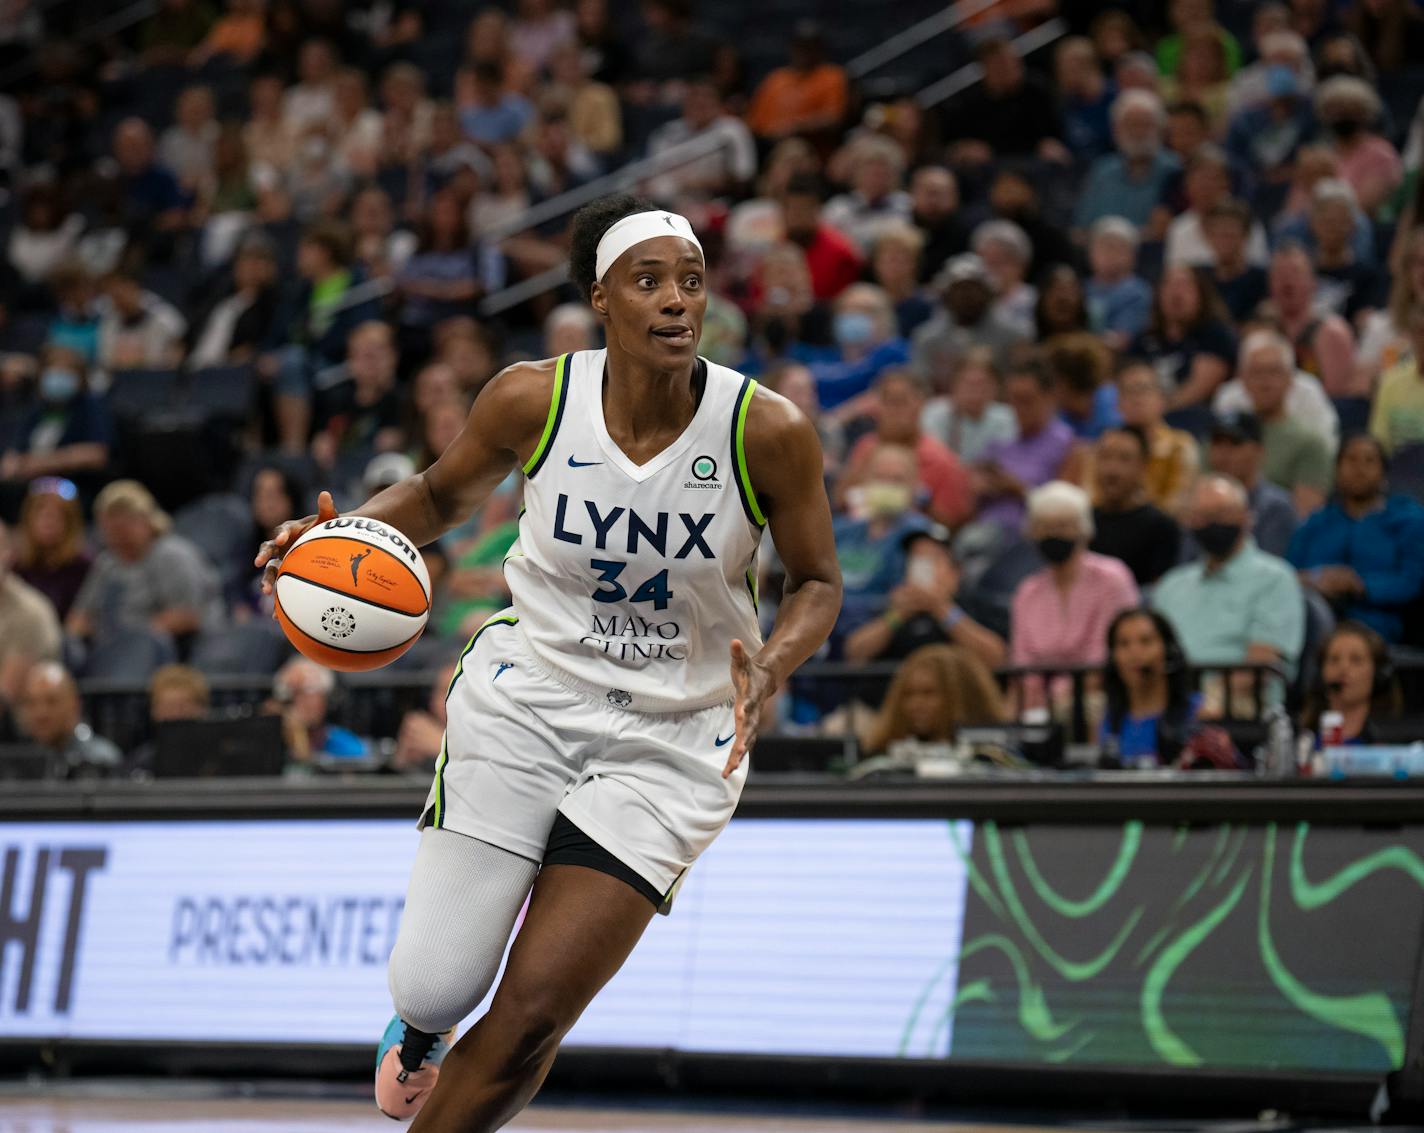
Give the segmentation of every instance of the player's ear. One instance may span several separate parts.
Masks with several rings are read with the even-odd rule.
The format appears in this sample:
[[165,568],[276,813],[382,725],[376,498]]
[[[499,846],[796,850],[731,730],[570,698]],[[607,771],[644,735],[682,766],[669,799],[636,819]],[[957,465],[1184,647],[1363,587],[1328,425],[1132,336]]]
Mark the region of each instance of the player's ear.
[[608,297],[604,284],[600,281],[595,281],[590,287],[590,303],[595,313],[601,318],[608,318]]

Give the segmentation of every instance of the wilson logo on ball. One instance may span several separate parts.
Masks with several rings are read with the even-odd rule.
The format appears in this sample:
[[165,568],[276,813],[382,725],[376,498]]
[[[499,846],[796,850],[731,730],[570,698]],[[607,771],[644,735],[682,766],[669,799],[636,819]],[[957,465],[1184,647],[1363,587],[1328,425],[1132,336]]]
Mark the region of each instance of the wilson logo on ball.
[[353,515],[316,525],[295,542],[283,556],[276,583],[275,613],[290,641],[302,654],[326,666],[343,671],[365,671],[390,663],[412,645],[425,625],[430,611],[430,580],[423,561],[406,536],[384,524]]

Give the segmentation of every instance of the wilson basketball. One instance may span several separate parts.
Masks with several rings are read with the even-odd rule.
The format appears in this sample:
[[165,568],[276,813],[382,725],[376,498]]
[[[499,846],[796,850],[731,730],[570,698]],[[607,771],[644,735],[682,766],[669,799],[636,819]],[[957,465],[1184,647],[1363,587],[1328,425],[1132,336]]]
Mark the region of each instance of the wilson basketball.
[[330,668],[343,671],[366,671],[386,665],[407,651],[422,632],[429,615],[431,584],[422,557],[408,539],[386,524],[357,516],[345,516],[317,524],[298,539],[284,555],[275,587],[276,615],[289,640],[303,655]]

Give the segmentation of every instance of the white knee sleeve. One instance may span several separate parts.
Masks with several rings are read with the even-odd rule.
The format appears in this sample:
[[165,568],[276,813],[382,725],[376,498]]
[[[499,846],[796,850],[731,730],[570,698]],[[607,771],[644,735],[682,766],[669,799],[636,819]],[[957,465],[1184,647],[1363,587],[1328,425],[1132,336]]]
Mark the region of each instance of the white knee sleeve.
[[460,1022],[483,1000],[494,980],[516,918],[539,870],[538,863],[484,842],[446,830],[428,828],[423,831],[388,972],[389,987],[397,1013],[406,1022],[423,1031],[440,1034]]

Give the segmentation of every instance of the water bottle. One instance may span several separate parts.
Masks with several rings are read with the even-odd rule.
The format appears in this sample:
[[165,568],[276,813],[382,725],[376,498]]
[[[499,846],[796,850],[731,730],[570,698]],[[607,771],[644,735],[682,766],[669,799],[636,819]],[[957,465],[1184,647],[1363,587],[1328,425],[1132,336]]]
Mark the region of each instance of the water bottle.
[[1282,706],[1277,705],[1269,709],[1266,714],[1267,734],[1262,765],[1257,772],[1264,776],[1282,778],[1289,776],[1293,769],[1295,749],[1293,728],[1288,714]]

